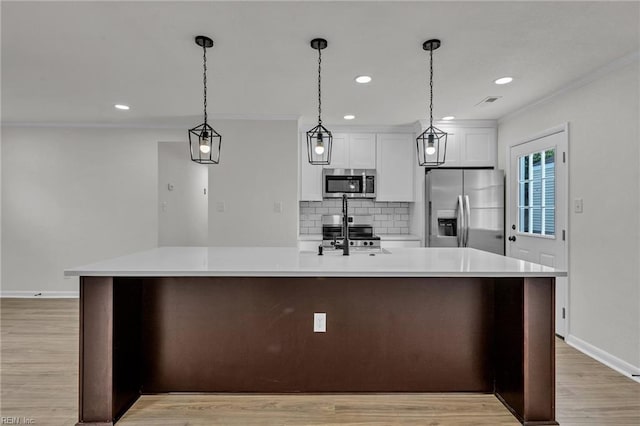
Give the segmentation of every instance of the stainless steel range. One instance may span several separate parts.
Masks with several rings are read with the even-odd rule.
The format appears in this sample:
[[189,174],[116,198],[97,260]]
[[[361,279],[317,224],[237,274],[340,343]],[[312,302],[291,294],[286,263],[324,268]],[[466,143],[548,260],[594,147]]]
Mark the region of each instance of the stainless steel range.
[[[359,251],[373,252],[381,250],[380,237],[374,234],[373,223],[373,217],[367,215],[355,216],[348,216],[348,237],[350,250]],[[330,250],[343,244],[343,219],[342,215],[322,215],[322,232],[323,236],[322,245],[324,249]]]

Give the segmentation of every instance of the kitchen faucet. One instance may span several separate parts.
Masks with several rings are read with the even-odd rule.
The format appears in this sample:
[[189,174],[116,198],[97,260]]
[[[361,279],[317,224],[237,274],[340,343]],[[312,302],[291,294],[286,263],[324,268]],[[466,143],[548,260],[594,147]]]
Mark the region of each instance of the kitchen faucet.
[[343,242],[341,245],[337,244],[333,246],[337,249],[342,249],[344,257],[349,255],[349,240],[348,217],[348,198],[346,192],[342,197],[342,213],[343,217],[342,222],[343,232],[342,230],[343,236]]
[[[348,207],[348,199],[346,194],[343,194],[342,199],[342,230],[343,240],[342,244],[337,244],[337,235],[333,233],[333,242],[331,242],[331,246],[334,250],[338,250],[343,249],[343,256],[349,256],[349,248],[350,244],[349,237],[349,229],[348,222],[349,224]],[[321,243],[318,247],[318,255],[323,256],[323,246]],[[370,244],[373,245],[372,241]]]

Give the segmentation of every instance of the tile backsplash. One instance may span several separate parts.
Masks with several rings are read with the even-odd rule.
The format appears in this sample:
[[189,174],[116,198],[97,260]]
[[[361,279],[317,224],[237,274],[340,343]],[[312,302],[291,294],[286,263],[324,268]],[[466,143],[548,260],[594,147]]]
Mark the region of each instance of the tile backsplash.
[[[363,200],[349,199],[349,215],[369,215],[373,216],[374,222],[374,232],[377,234],[409,234],[409,202],[379,202],[372,200]],[[321,216],[328,214],[341,214],[342,208],[342,199],[337,200],[309,201],[300,201],[300,234],[320,234],[322,231]]]

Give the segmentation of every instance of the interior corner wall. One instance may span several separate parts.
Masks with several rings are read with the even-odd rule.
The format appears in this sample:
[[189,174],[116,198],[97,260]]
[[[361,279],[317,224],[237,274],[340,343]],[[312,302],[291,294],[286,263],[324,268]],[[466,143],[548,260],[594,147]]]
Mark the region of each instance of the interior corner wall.
[[573,205],[572,199],[582,198],[584,202],[584,213],[569,212],[569,337],[574,336],[604,352],[640,369],[640,227],[640,182],[639,83],[640,69],[637,61],[585,85],[552,98],[545,102],[499,122],[499,167],[506,168],[506,147],[511,143],[519,141],[565,122],[569,122],[569,206]]
[[[209,246],[296,246],[298,229],[298,123],[294,120],[272,121],[250,120],[216,120],[213,126],[223,136],[220,164],[209,169]],[[276,211],[279,204],[282,212]]]
[[41,293],[45,295],[78,292],[77,278],[64,279],[63,269],[155,247],[157,243],[157,206],[158,140],[186,140],[186,132],[177,130],[90,128],[2,127],[2,264],[2,295]]

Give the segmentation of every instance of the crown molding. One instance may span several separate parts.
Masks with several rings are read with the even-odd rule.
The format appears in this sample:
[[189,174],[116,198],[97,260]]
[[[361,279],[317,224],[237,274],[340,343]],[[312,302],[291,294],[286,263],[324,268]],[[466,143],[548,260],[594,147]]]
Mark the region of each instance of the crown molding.
[[[172,123],[168,124],[151,122],[104,123],[96,122],[35,122],[1,121],[0,126],[5,127],[53,128],[103,128],[116,129],[120,128],[125,129],[159,129],[188,130],[189,124]],[[291,114],[208,114],[212,121],[218,120],[257,121],[299,121],[300,116]]]
[[[442,120],[437,120],[433,122],[436,127],[445,127],[468,128],[496,128],[498,123],[496,119],[455,119],[446,121]],[[417,125],[420,126],[420,131],[422,131],[429,126],[429,120],[425,119],[417,121]]]
[[120,129],[146,129],[150,130],[157,129],[161,129],[186,130],[185,126],[169,124],[133,123],[107,123],[75,122],[1,122],[0,127],[33,128],[91,128]]
[[[333,133],[408,133],[412,134],[415,133],[415,128],[414,124],[409,124],[405,125],[386,125],[388,126],[380,125],[327,125],[329,131]],[[300,132],[304,132],[317,125],[317,122],[299,122],[298,128]]]
[[640,49],[617,59],[589,73],[571,81],[561,88],[522,107],[503,116],[498,119],[498,124],[522,114],[536,107],[546,103],[559,96],[571,91],[575,90],[601,78],[637,61],[640,59]]

